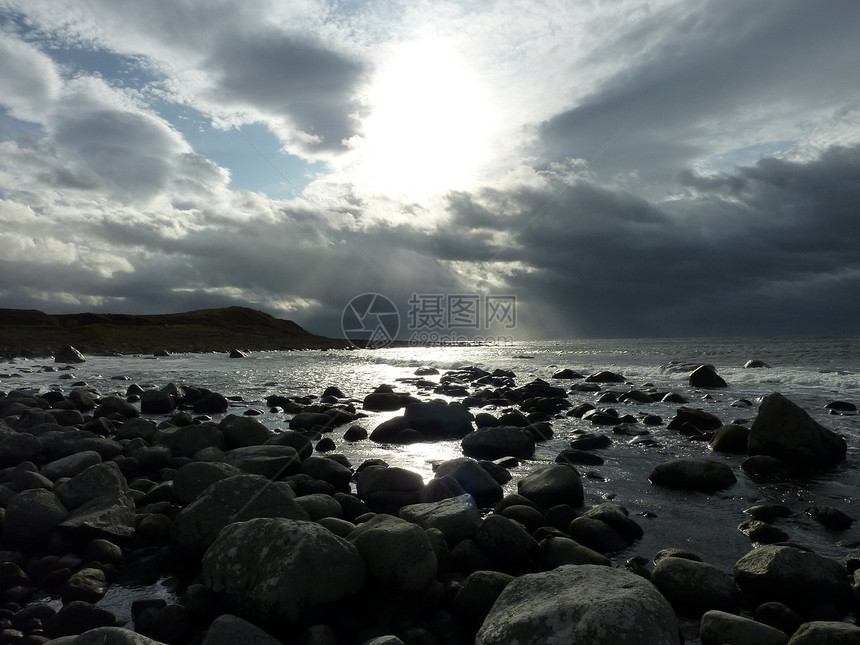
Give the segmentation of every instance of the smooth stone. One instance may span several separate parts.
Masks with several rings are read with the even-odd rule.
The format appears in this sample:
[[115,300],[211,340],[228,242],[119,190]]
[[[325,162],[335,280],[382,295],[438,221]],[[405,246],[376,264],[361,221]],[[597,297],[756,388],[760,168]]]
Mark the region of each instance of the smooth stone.
[[54,492],[41,488],[36,488],[17,493],[10,501],[6,508],[3,523],[2,541],[5,546],[13,548],[31,548],[47,542],[53,532],[68,516],[69,512]]
[[416,591],[425,587],[438,573],[438,563],[430,541],[422,528],[416,524],[388,515],[380,514],[357,526],[346,539],[356,547],[366,563],[369,576],[386,587],[408,591]]
[[728,643],[735,645],[785,645],[788,641],[788,637],[784,632],[762,623],[756,621],[719,610],[712,610],[705,613],[702,617],[700,631],[702,645],[722,645]]
[[390,512],[397,513],[402,506],[418,503],[420,492],[424,485],[423,479],[419,474],[407,469],[396,467],[371,466],[360,470],[356,483],[357,496],[371,508],[381,512]]
[[727,387],[726,381],[721,377],[717,373],[713,367],[709,365],[701,365],[692,372],[689,377],[689,387],[710,389],[715,388],[722,388]]
[[789,645],[860,645],[860,627],[848,623],[832,621],[813,621],[802,624],[788,641]]
[[463,582],[454,599],[453,609],[458,616],[476,629],[482,624],[498,597],[509,583],[514,580],[514,576],[496,571],[476,571],[469,574]]
[[256,623],[279,621],[290,623],[307,618],[317,610],[358,592],[365,583],[367,567],[357,548],[348,541],[338,537],[319,524],[282,518],[259,518],[227,525],[202,557],[202,579],[204,584],[216,593],[229,611],[246,617]]
[[435,473],[435,478],[440,479],[446,477],[450,477],[457,481],[464,491],[472,496],[478,506],[483,508],[492,504],[501,499],[503,492],[502,486],[491,474],[476,461],[465,457],[448,460],[439,465]]
[[517,482],[517,492],[532,501],[539,507],[547,509],[560,504],[567,504],[575,508],[583,506],[584,493],[581,479],[579,473],[571,466],[557,464],[541,468],[531,473]]
[[173,473],[173,494],[176,501],[182,506],[186,506],[196,500],[203,491],[216,482],[229,477],[244,474],[241,470],[229,464],[220,462],[199,462],[187,463]]
[[478,526],[475,533],[475,541],[484,550],[501,563],[522,565],[527,563],[536,556],[539,549],[538,543],[525,529],[521,524],[499,514],[491,514],[482,521]]
[[681,457],[658,464],[648,477],[652,484],[673,488],[689,489],[707,492],[712,492],[730,487],[737,481],[731,467],[726,463],[711,459],[692,457]]
[[473,537],[480,521],[480,514],[477,505],[471,495],[463,494],[458,496],[441,500],[436,502],[422,503],[405,506],[400,509],[399,517],[425,528],[435,528],[441,531],[450,547],[454,545],[461,540]]
[[702,613],[709,610],[737,611],[739,593],[732,576],[708,564],[682,558],[666,557],[658,562],[651,574],[651,581],[669,601],[676,610],[694,613]]
[[211,623],[202,642],[202,645],[282,645],[282,642],[247,620],[231,614],[222,614]]
[[566,645],[579,642],[591,645],[615,645],[626,642],[648,645],[676,643],[678,639],[678,627],[674,612],[669,604],[651,583],[636,575],[622,570],[592,565],[566,565],[547,572],[523,575],[508,584],[498,598],[476,636],[475,645]]
[[273,432],[261,422],[251,417],[232,414],[225,417],[218,425],[222,432],[228,449],[238,448],[263,444],[273,436]]
[[518,427],[510,426],[499,426],[477,430],[468,434],[460,441],[464,455],[478,459],[487,459],[491,460],[509,456],[524,459],[532,457],[535,450],[535,440],[531,433]]
[[536,560],[543,570],[551,570],[563,565],[582,565],[587,564],[605,566],[611,566],[611,561],[603,555],[567,537],[553,536],[541,540],[539,544],[540,550]]

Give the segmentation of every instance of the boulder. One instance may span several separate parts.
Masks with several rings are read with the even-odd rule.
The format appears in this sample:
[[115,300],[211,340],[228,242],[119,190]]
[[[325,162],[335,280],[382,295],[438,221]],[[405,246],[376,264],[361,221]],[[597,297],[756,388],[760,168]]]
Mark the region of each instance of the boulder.
[[350,469],[342,464],[330,458],[317,456],[311,456],[302,461],[299,472],[329,483],[338,491],[345,492],[349,492],[352,473]]
[[55,529],[68,515],[68,510],[53,492],[42,488],[34,488],[17,493],[10,501],[5,510],[2,536],[4,545],[11,548],[27,549],[46,543]]
[[212,484],[225,478],[244,474],[241,470],[230,464],[219,462],[192,462],[184,465],[173,474],[173,492],[174,498],[180,505],[185,506],[196,500],[201,493]]
[[127,419],[138,417],[141,413],[135,406],[124,399],[117,396],[110,396],[100,400],[98,406],[93,412],[93,418],[115,415],[119,415]]
[[[105,626],[87,630],[75,636],[70,636],[68,641],[62,641],[63,645],[163,645],[162,641],[157,641],[125,628],[110,626]],[[98,616],[92,616],[91,620],[100,618]],[[99,613],[108,614],[104,609]],[[103,620],[109,620],[106,615]]]
[[751,427],[748,444],[749,455],[765,455],[772,456],[798,467],[824,468],[833,466],[845,460],[847,446],[844,438],[816,422],[802,409],[779,393],[774,393],[764,398]]
[[169,447],[174,457],[186,457],[191,458],[205,448],[214,447],[224,450],[227,446],[224,436],[219,426],[213,423],[202,423],[173,428],[163,429],[156,443]]
[[183,509],[175,518],[172,528],[172,543],[181,554],[200,554],[213,542],[220,531],[229,524],[257,518],[278,518],[300,520],[309,520],[307,513],[295,503],[293,490],[284,483],[277,483],[258,475],[239,475],[217,481],[210,486],[192,503]]
[[282,642],[250,622],[232,614],[222,614],[211,623],[201,645],[283,645]]
[[537,470],[518,481],[517,486],[518,493],[531,501],[541,508],[548,509],[560,504],[567,504],[575,508],[583,506],[584,494],[581,478],[577,470],[571,466],[559,464],[554,464]]
[[54,359],[54,363],[75,364],[85,362],[85,358],[77,349],[70,345],[64,345],[59,348],[55,354]]
[[405,506],[400,509],[399,517],[416,524],[425,529],[431,528],[440,529],[450,547],[463,539],[474,537],[476,529],[480,521],[479,509],[470,494],[463,494],[458,496],[434,502],[416,504]]
[[278,432],[266,441],[266,445],[280,445],[289,446],[295,449],[300,459],[305,459],[313,454],[313,442],[306,436],[296,431],[290,430]]
[[43,451],[43,445],[39,438],[27,432],[15,432],[10,430],[8,434],[0,435],[0,467],[14,466],[24,461],[28,461],[37,457]]
[[532,560],[539,550],[538,544],[521,524],[502,515],[494,513],[485,518],[479,525],[475,533],[475,541],[481,548],[502,564],[523,565]]
[[746,454],[750,429],[746,427],[736,424],[728,424],[719,428],[714,434],[709,443],[709,447],[712,451],[716,452],[736,454]]
[[443,462],[437,468],[435,474],[436,479],[451,477],[461,486],[463,491],[471,495],[479,507],[484,507],[493,504],[503,497],[503,489],[497,480],[477,462],[468,458],[457,458]]
[[788,641],[789,645],[860,645],[860,627],[848,623],[832,621],[812,621],[801,625]]
[[472,423],[472,416],[467,407],[455,402],[447,403],[436,401],[410,403],[405,407],[404,416],[407,426],[415,430],[425,437],[432,438],[461,438],[474,430]]
[[86,502],[71,512],[68,518],[59,525],[59,530],[72,538],[82,540],[96,539],[121,540],[130,537],[134,533],[136,525],[135,504],[133,499],[128,492],[121,490],[108,492]]
[[464,455],[478,459],[496,459],[508,456],[525,459],[531,458],[534,454],[535,448],[535,441],[533,435],[519,427],[507,426],[498,426],[470,432],[462,439],[461,444]]
[[318,521],[324,518],[342,518],[343,510],[340,504],[335,498],[330,495],[322,493],[313,493],[296,497],[295,501],[308,515],[312,521]]
[[140,410],[142,414],[168,414],[177,408],[177,402],[171,392],[157,389],[150,389],[144,391],[140,396]]
[[545,570],[551,570],[563,565],[582,565],[587,564],[605,566],[611,566],[611,562],[608,558],[593,550],[582,545],[570,538],[558,536],[552,536],[542,540],[539,544],[540,548],[537,560],[539,566]]
[[414,400],[409,394],[397,393],[390,391],[376,391],[367,395],[363,401],[363,409],[371,411],[393,411],[401,409]]
[[726,381],[721,377],[717,373],[713,366],[707,365],[701,365],[692,372],[689,377],[689,387],[710,389],[715,388],[722,388],[727,387]]
[[733,572],[735,582],[743,594],[755,604],[771,601],[779,601],[798,611],[823,603],[842,608],[848,607],[852,601],[852,594],[845,567],[836,561],[792,546],[764,545],[756,548],[744,556],[734,565]]
[[523,575],[508,584],[498,598],[476,636],[475,645],[567,645],[571,643],[588,643],[592,645],[617,645],[621,643],[635,643],[639,645],[678,643],[678,626],[673,609],[652,584],[637,575],[618,569],[593,565],[566,565],[546,572]]
[[295,449],[289,446],[266,444],[232,449],[224,453],[223,458],[224,462],[232,465],[247,473],[261,475],[271,479],[280,479],[298,473],[301,466],[301,462]]
[[90,567],[85,567],[72,574],[65,584],[62,591],[62,599],[64,603],[80,600],[92,603],[98,602],[107,592],[109,585],[105,572],[101,569]]
[[681,457],[658,464],[649,475],[649,480],[653,484],[667,487],[712,492],[727,488],[733,485],[737,480],[730,466],[723,462],[711,459],[691,457]]
[[94,499],[105,496],[115,496],[120,493],[128,490],[128,484],[117,463],[112,461],[93,464],[72,478],[56,484],[55,491],[64,504],[71,509],[76,508]]
[[229,414],[218,424],[224,436],[226,447],[230,449],[263,444],[272,437],[273,432],[265,425],[252,417]]
[[40,470],[43,475],[54,481],[60,478],[67,477],[71,478],[79,474],[87,468],[102,462],[101,456],[96,451],[83,451],[45,464]]
[[707,432],[719,429],[723,424],[721,420],[716,416],[702,410],[686,407],[682,407],[677,410],[675,415],[672,420],[668,423],[667,428],[671,430],[679,430],[686,424],[690,424],[702,432]]
[[573,520],[570,524],[568,532],[571,538],[580,544],[601,554],[614,553],[621,551],[628,546],[627,540],[612,528],[609,524],[599,519],[583,515]]
[[422,477],[417,473],[406,469],[395,467],[369,466],[361,470],[356,482],[357,496],[371,508],[380,512],[391,512],[396,514],[402,506],[418,503],[420,492],[424,485]]
[[773,627],[756,621],[719,610],[712,610],[706,612],[702,617],[700,631],[702,645],[722,645],[728,643],[735,645],[785,645],[789,637],[783,632]]
[[665,557],[658,562],[651,574],[651,581],[677,611],[697,614],[710,610],[720,610],[731,612],[737,610],[739,593],[732,576],[708,564],[683,558]]
[[501,572],[491,571],[476,571],[469,574],[463,582],[455,597],[453,609],[458,616],[476,629],[483,623],[487,615],[503,590],[515,577]]
[[228,610],[255,623],[297,622],[360,590],[366,580],[366,565],[357,548],[316,523],[280,518],[259,518],[227,525],[207,550],[202,559],[202,580],[207,587],[214,591]]
[[437,575],[438,563],[428,536],[420,526],[393,516],[381,514],[375,516],[359,526],[347,536],[347,540],[356,547],[366,563],[369,576],[386,587],[407,591],[416,591],[424,588]]
[[225,396],[219,393],[213,392],[208,392],[193,402],[193,411],[198,414],[214,414],[226,412],[229,407],[229,402]]

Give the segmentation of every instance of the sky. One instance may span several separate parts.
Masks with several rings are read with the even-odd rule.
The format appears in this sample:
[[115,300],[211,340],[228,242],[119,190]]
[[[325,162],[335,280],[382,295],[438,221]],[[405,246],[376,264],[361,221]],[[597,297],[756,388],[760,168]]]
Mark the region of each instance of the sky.
[[[576,0],[370,0],[0,0],[0,307],[69,312],[166,313],[239,304],[295,321],[314,333],[340,337],[346,306],[361,294],[380,294],[398,310],[401,337],[433,324],[431,305],[446,316],[443,334],[506,334],[517,339],[860,335],[860,4],[854,0]],[[515,300],[515,324],[493,317],[486,303]],[[456,318],[455,305],[477,302],[473,318]]]

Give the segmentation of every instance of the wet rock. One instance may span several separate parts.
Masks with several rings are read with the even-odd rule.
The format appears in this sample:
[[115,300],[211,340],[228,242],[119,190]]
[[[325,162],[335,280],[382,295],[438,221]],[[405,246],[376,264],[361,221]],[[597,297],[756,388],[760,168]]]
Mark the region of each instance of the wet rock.
[[731,574],[726,573],[708,564],[682,558],[668,557],[660,560],[651,573],[651,581],[676,610],[684,612],[699,613],[714,609],[731,612],[737,610],[739,593]]
[[805,509],[805,513],[817,521],[826,528],[833,530],[845,530],[851,527],[855,519],[850,517],[842,511],[833,507],[822,505],[814,505]]
[[581,516],[572,521],[568,530],[570,537],[584,546],[602,554],[612,553],[620,551],[628,546],[627,541],[610,526],[601,520],[585,516]]
[[226,442],[222,431],[215,423],[205,423],[189,425],[176,428],[166,428],[162,430],[158,440],[158,444],[167,446],[174,457],[185,457],[192,458],[200,451],[213,446],[223,451],[226,447]]
[[229,414],[218,425],[224,436],[227,449],[259,445],[267,442],[273,435],[272,431],[258,420],[244,416]]
[[35,458],[41,453],[43,448],[42,443],[37,437],[26,432],[16,432],[9,430],[9,434],[0,435],[0,467],[11,466],[15,466],[23,461],[27,461]]
[[771,626],[785,633],[790,637],[800,626],[804,621],[802,617],[796,612],[784,604],[779,602],[766,602],[756,608],[754,614],[754,619],[758,622]]
[[778,458],[766,455],[753,455],[744,460],[741,465],[741,469],[746,473],[752,477],[762,479],[784,479],[799,474],[799,468],[790,463]]
[[852,595],[844,567],[834,560],[790,546],[765,545],[754,549],[735,564],[733,571],[735,582],[745,596],[757,605],[769,601],[779,601],[797,610],[802,610],[821,603],[831,604],[837,607],[846,607],[852,602]]
[[224,453],[223,458],[224,462],[232,465],[247,473],[261,475],[270,479],[279,479],[298,473],[301,467],[301,462],[296,451],[291,446],[275,445],[265,445],[249,446],[230,450]]
[[425,437],[430,438],[461,438],[474,430],[472,423],[472,416],[467,407],[455,402],[447,403],[435,401],[409,403],[405,408],[404,415],[407,426],[415,430]]
[[184,507],[192,502],[207,488],[212,484],[225,478],[243,474],[241,470],[229,464],[220,462],[192,462],[182,466],[173,474],[173,493],[175,500]]
[[555,462],[563,464],[578,465],[601,465],[605,462],[603,458],[591,452],[572,448],[568,448],[561,451],[555,458]]
[[498,597],[514,577],[505,573],[493,571],[476,571],[469,574],[463,582],[455,597],[453,609],[457,616],[468,623],[471,628],[475,630],[482,624]]
[[439,465],[435,473],[435,478],[441,478],[449,476],[456,480],[463,490],[471,495],[479,507],[484,507],[492,504],[502,498],[503,491],[499,482],[475,461],[468,458],[458,458],[446,461]]
[[108,417],[115,414],[127,419],[138,417],[141,413],[135,406],[124,399],[116,396],[110,396],[100,400],[98,406],[93,412],[93,418]]
[[588,451],[589,450],[597,450],[609,447],[612,443],[612,440],[609,436],[601,434],[585,434],[572,439],[569,445],[572,449]]
[[304,460],[313,454],[313,444],[309,437],[295,431],[289,430],[279,432],[266,441],[266,445],[280,445],[289,446],[295,449],[300,459]]
[[312,456],[302,461],[299,472],[329,483],[338,491],[345,492],[349,492],[352,473],[350,469],[328,457]]
[[539,544],[540,549],[537,558],[537,563],[540,568],[546,570],[551,570],[563,565],[582,565],[587,564],[605,566],[611,566],[611,561],[603,555],[569,538],[558,536],[552,536],[541,540]]
[[567,504],[572,507],[577,508],[583,506],[584,494],[581,479],[577,470],[567,465],[556,464],[540,468],[518,481],[517,486],[518,493],[535,503],[539,507],[547,509],[560,504]]
[[855,404],[844,401],[832,401],[825,405],[825,407],[831,414],[846,415],[851,415],[856,414],[857,408]]
[[68,517],[69,512],[56,495],[49,490],[38,488],[19,492],[13,497],[6,508],[2,537],[4,546],[15,548],[30,548],[46,543],[56,527]]
[[245,358],[246,354],[243,352],[237,349],[232,349],[229,354],[228,357],[232,359]]
[[240,475],[217,481],[207,488],[194,502],[183,509],[175,518],[172,529],[172,543],[180,553],[191,555],[201,553],[214,541],[219,532],[228,524],[263,517],[309,520],[307,513],[294,502],[295,495],[290,487],[282,483],[275,483],[258,475]]
[[845,439],[816,422],[801,408],[777,392],[764,397],[750,431],[748,450],[750,455],[768,455],[800,467],[824,468],[833,466],[844,460],[847,450]]
[[441,531],[449,545],[453,546],[460,540],[473,537],[480,521],[480,516],[478,508],[473,498],[466,493],[452,498],[444,499],[436,502],[413,504],[400,509],[399,517],[416,524],[425,529],[434,528]]
[[343,438],[346,441],[354,442],[363,440],[368,438],[368,431],[362,426],[355,425],[348,428],[345,432]]
[[475,533],[475,541],[480,547],[502,564],[524,566],[536,556],[539,549],[538,543],[525,529],[521,524],[499,514],[492,514],[485,518],[478,526]]
[[665,487],[695,490],[706,492],[712,492],[730,487],[737,481],[731,467],[726,463],[710,459],[690,457],[682,457],[663,462],[654,468],[649,476],[651,483]]
[[737,454],[746,454],[749,434],[749,428],[735,424],[728,424],[719,428],[714,434],[709,443],[709,448],[715,452]]
[[62,645],[163,645],[162,641],[157,641],[125,628],[107,626],[89,630],[77,636],[68,643]]
[[590,383],[621,383],[626,382],[626,379],[620,374],[604,370],[589,375],[585,378],[585,382]]
[[682,407],[677,410],[676,414],[666,427],[670,430],[679,430],[686,424],[691,424],[701,432],[708,432],[718,430],[723,424],[719,418],[712,414],[701,410],[687,407]]
[[295,501],[308,515],[312,521],[319,521],[320,519],[332,517],[341,518],[343,514],[342,508],[339,502],[332,496],[321,493],[314,493],[296,497]]
[[232,524],[224,528],[204,555],[202,565],[202,578],[205,585],[214,591],[229,610],[258,622],[279,621],[293,622],[311,616],[314,611],[359,591],[365,582],[366,565],[357,548],[349,542],[338,537],[318,524],[281,518],[260,518]]
[[710,389],[715,388],[722,388],[727,387],[727,383],[723,378],[719,376],[713,366],[707,365],[701,365],[694,370],[690,375],[689,380],[689,387]]
[[552,379],[580,379],[585,377],[583,375],[569,368],[565,368],[553,374]]
[[516,642],[520,645],[550,645],[579,642],[595,645],[614,645],[625,642],[634,642],[640,645],[675,643],[678,638],[678,629],[674,611],[652,584],[640,577],[622,570],[593,565],[561,566],[551,571],[521,576],[508,584],[498,598],[476,636],[475,645],[508,644]]
[[735,645],[785,645],[789,639],[786,634],[779,630],[756,621],[719,610],[713,610],[705,613],[702,618],[700,631],[702,645],[721,645],[728,643]]
[[214,414],[226,412],[229,407],[229,402],[225,396],[219,393],[213,392],[208,392],[193,402],[193,411],[198,414]]
[[45,464],[41,469],[41,473],[45,476],[54,481],[62,477],[74,477],[82,472],[87,468],[102,462],[101,456],[96,451],[83,451]]
[[128,487],[126,480],[116,462],[108,462],[98,463],[88,467],[77,475],[68,480],[58,483],[55,489],[58,496],[68,508],[75,508],[95,498],[106,495],[127,491]]
[[55,354],[54,359],[54,363],[75,364],[82,363],[86,360],[82,353],[72,346],[70,345],[64,345],[59,348]]
[[116,491],[101,495],[86,502],[71,512],[67,518],[57,528],[66,535],[77,540],[100,538],[111,540],[122,540],[131,536],[135,530],[135,505],[131,496],[126,491]]
[[403,408],[409,403],[416,400],[409,395],[404,393],[396,393],[388,389],[382,389],[381,386],[373,392],[367,395],[363,401],[363,409],[371,411],[394,411]]
[[64,586],[62,592],[63,603],[79,600],[91,603],[95,603],[105,595],[109,586],[107,578],[103,570],[90,567],[86,567],[72,574]]
[[437,575],[438,563],[430,541],[422,528],[416,524],[388,515],[380,514],[358,526],[346,539],[356,547],[367,565],[368,576],[385,586],[406,591],[416,591],[423,588]]
[[535,441],[531,433],[519,427],[509,426],[498,426],[470,432],[462,439],[461,444],[464,455],[478,459],[495,459],[508,456],[519,458],[530,458],[534,455],[535,447]]
[[371,466],[360,470],[356,484],[358,497],[371,508],[381,512],[391,512],[396,514],[401,507],[419,502],[420,492],[424,485],[422,477],[417,473],[406,469],[394,467]]
[[741,523],[738,527],[739,530],[747,535],[752,541],[767,544],[771,544],[788,541],[789,537],[786,532],[765,522],[753,519]]
[[860,645],[860,627],[848,623],[831,621],[814,621],[802,624],[793,635],[789,641],[789,645]]
[[231,614],[223,614],[214,620],[209,627],[201,645],[282,645],[282,641],[277,639],[255,625],[241,618]]
[[763,368],[771,368],[771,366],[764,361],[759,359],[750,359],[744,364],[744,368],[748,369]]
[[142,414],[168,414],[177,408],[177,401],[169,391],[153,389],[143,391],[140,396],[140,410]]
[[[57,613],[45,622],[45,631],[48,636],[55,638],[76,634],[81,634],[100,627],[113,626],[116,622],[116,617],[109,611],[82,601],[74,601],[64,605]],[[101,640],[84,640],[85,643],[94,645],[104,642],[103,636]],[[87,639],[92,635],[88,634]]]

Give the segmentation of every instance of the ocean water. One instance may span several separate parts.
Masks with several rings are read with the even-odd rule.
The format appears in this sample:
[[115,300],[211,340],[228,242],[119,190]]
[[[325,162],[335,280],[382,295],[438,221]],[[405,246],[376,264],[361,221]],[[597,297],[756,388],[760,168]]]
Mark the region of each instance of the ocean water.
[[[241,414],[252,408],[263,412],[257,418],[273,429],[287,429],[290,416],[269,411],[264,402],[268,394],[319,395],[328,385],[336,385],[360,407],[361,399],[384,382],[424,399],[443,398],[410,382],[419,366],[433,366],[442,371],[474,365],[491,371],[497,368],[514,371],[518,386],[539,378],[552,382],[552,374],[565,367],[587,374],[606,369],[623,374],[631,385],[604,385],[602,391],[623,392],[633,387],[677,392],[689,400],[686,405],[716,414],[723,422],[752,422],[760,397],[778,391],[805,409],[816,420],[847,438],[848,460],[833,471],[807,479],[765,484],[748,478],[740,468],[744,457],[712,454],[705,443],[693,441],[665,428],[680,405],[666,403],[610,405],[621,413],[660,415],[665,425],[648,428],[656,445],[630,445],[630,438],[575,418],[562,417],[553,421],[554,438],[539,445],[533,460],[524,461],[512,471],[515,477],[506,490],[516,492],[516,480],[539,466],[551,463],[578,430],[609,434],[613,445],[597,452],[606,460],[602,466],[580,466],[588,505],[612,499],[626,508],[645,531],[643,539],[612,559],[619,565],[632,556],[652,557],[660,548],[683,547],[699,553],[706,561],[728,571],[753,545],[737,526],[747,518],[743,510],[757,503],[778,502],[791,506],[795,516],[776,522],[795,541],[840,560],[860,541],[860,525],[838,533],[823,528],[803,512],[811,504],[832,505],[860,520],[857,498],[860,485],[860,416],[831,416],[824,405],[838,399],[860,404],[860,338],[826,338],[822,339],[723,339],[536,341],[499,345],[253,353],[243,359],[230,359],[224,354],[183,354],[157,358],[145,356],[91,357],[71,371],[45,371],[48,360],[20,360],[0,366],[0,390],[22,388],[67,390],[80,380],[104,393],[124,393],[130,382],[161,387],[169,383],[196,385],[241,398],[228,412]],[[713,495],[669,490],[650,485],[647,477],[654,465],[678,456],[710,456],[731,465],[739,481],[729,489]],[[457,441],[445,441],[399,446],[341,440],[346,425],[330,433],[338,447],[356,466],[369,457],[381,457],[392,465],[410,468],[429,480],[437,463],[462,455]],[[689,388],[688,375],[699,364],[711,364],[728,383],[728,388],[706,391]],[[358,422],[369,430],[396,413],[370,413]],[[571,403],[595,402],[600,393],[570,392]],[[748,359],[763,359],[771,368],[744,369]],[[739,408],[737,401],[746,399],[751,405]],[[566,387],[579,381],[554,381]]]

